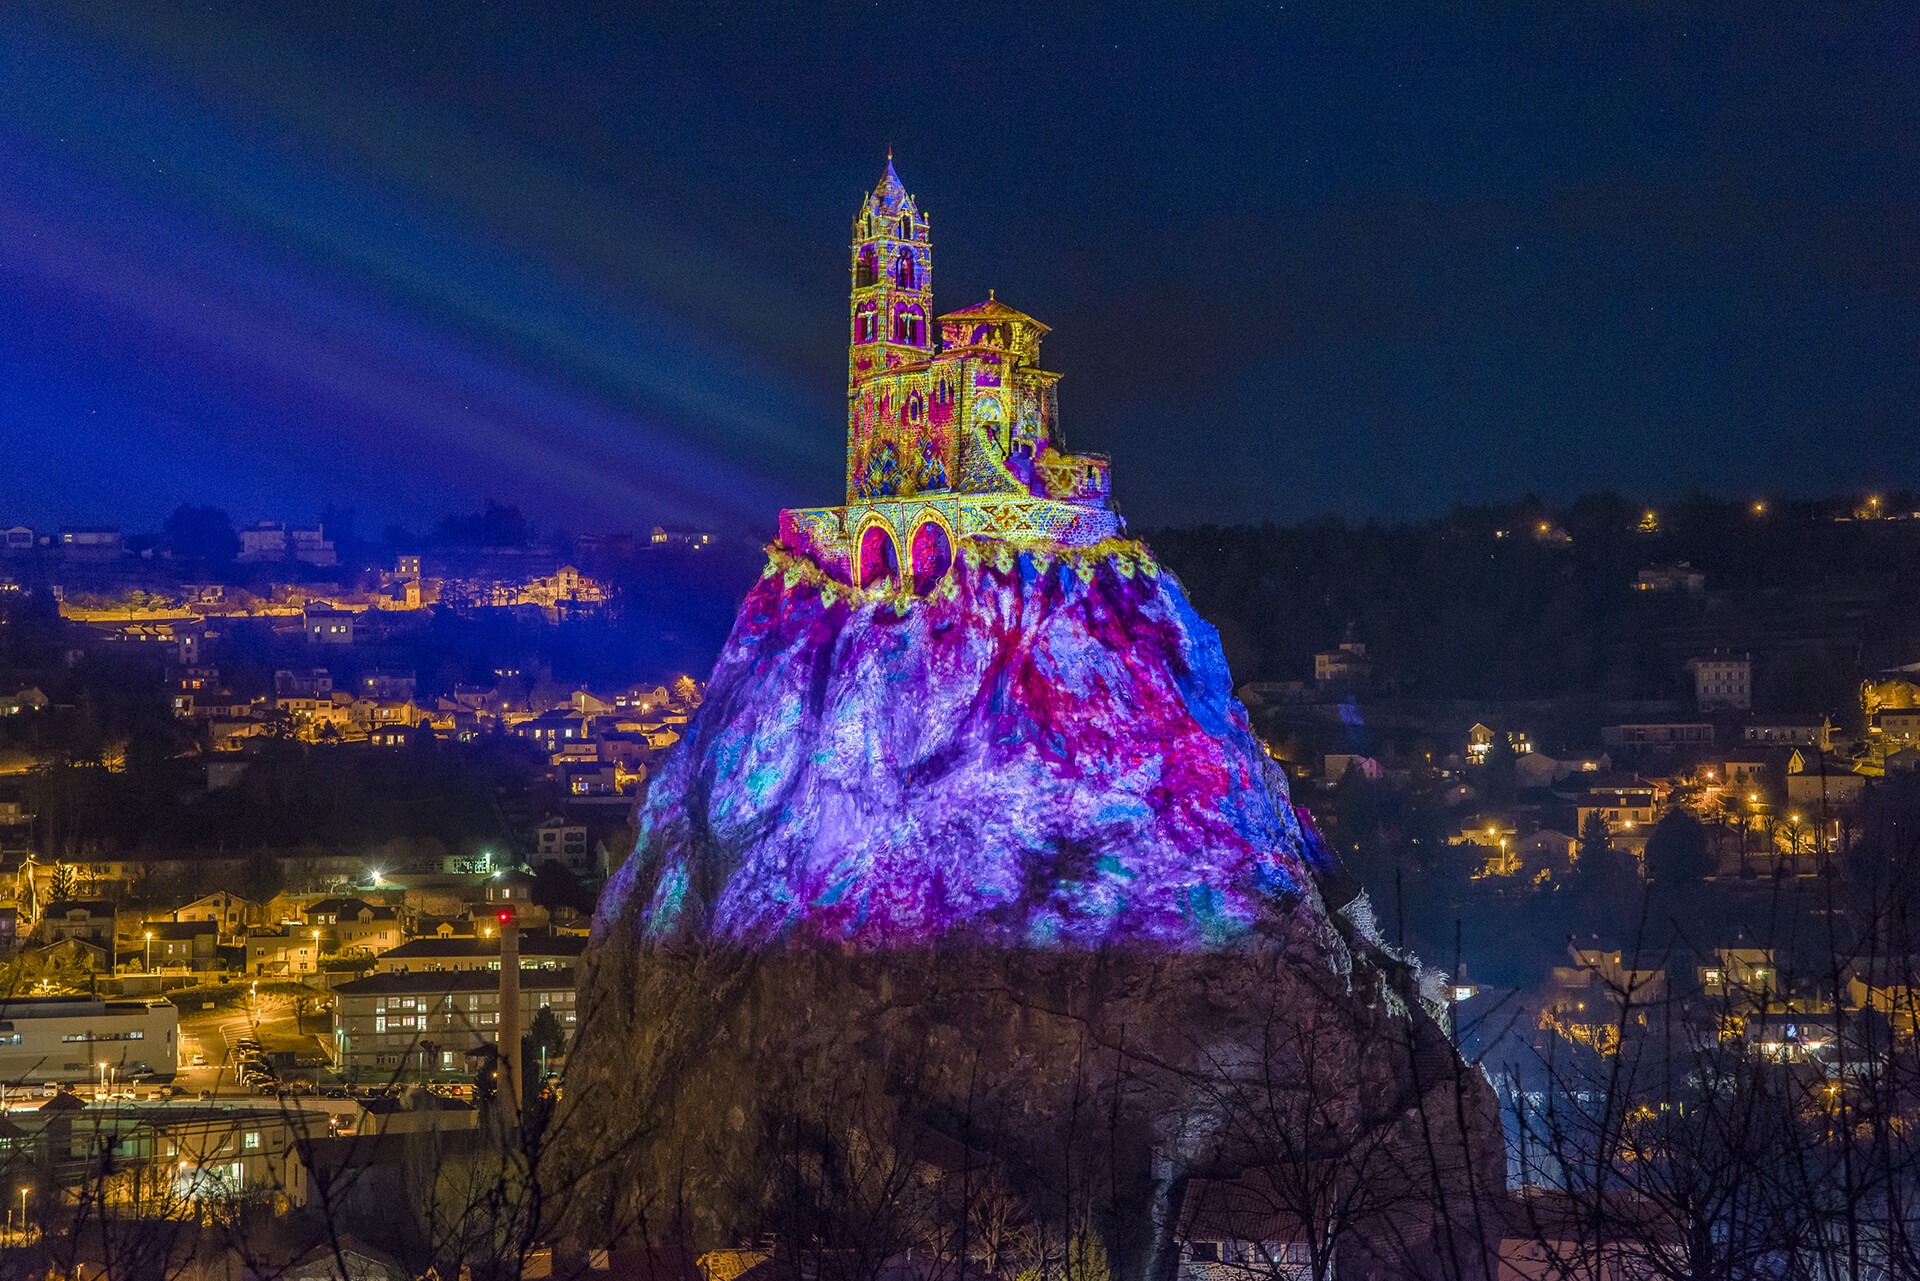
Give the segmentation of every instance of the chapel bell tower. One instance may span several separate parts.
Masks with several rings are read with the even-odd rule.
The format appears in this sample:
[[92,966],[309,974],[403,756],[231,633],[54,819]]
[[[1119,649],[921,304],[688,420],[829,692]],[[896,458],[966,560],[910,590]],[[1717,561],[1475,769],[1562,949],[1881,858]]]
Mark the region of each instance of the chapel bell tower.
[[851,252],[851,272],[849,398],[861,381],[876,372],[927,359],[933,351],[929,225],[895,173],[890,152],[885,173],[854,219]]

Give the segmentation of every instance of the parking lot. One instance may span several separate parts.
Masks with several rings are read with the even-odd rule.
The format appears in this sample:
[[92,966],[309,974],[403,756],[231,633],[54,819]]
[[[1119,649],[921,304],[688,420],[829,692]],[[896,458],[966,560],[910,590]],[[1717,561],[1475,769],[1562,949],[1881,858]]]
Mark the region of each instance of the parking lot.
[[236,1006],[215,1004],[215,1009],[183,1010],[181,1018],[180,1070],[175,1082],[184,1097],[236,1098],[270,1096],[281,1090],[320,1093],[339,1089],[339,1082],[325,1066],[286,1066],[294,1060],[312,1063],[325,1057],[324,1016],[307,1015],[303,1030],[287,1002],[265,994]]

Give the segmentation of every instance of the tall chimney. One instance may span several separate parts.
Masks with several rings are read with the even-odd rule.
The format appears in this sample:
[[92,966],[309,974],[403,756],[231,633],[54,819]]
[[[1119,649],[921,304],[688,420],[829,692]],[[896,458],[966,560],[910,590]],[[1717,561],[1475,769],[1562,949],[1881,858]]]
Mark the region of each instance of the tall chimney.
[[512,905],[502,904],[495,913],[499,922],[500,960],[498,1030],[498,1056],[496,1074],[496,1096],[506,1122],[518,1124],[521,1105],[521,1017],[519,947],[517,915]]

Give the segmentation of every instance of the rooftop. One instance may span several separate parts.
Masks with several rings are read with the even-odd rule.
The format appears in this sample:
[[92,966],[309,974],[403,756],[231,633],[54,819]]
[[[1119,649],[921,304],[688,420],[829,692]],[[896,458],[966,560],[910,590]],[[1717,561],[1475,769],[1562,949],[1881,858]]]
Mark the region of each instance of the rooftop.
[[[340,985],[333,989],[336,994],[348,996],[438,994],[460,992],[497,991],[501,981],[500,976],[491,970],[433,970],[381,973]],[[523,970],[519,982],[522,990],[560,990],[574,988],[574,973],[572,969],[542,970]]]

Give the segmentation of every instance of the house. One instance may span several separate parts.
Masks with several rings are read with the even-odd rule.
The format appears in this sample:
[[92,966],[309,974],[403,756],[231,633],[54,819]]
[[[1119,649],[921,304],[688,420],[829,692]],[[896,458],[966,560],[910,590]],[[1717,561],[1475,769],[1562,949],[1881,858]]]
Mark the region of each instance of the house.
[[1630,1021],[1644,1027],[1648,1010],[1662,1002],[1667,988],[1665,970],[1626,965],[1621,951],[1569,944],[1571,965],[1553,967],[1546,997],[1541,1013],[1541,1025],[1572,1041],[1604,1052],[1617,1045],[1623,1009],[1630,1015]]
[[276,697],[326,697],[333,692],[334,683],[329,669],[324,667],[276,670],[274,677]]
[[391,1256],[368,1246],[349,1235],[343,1234],[336,1240],[323,1242],[286,1265],[271,1268],[273,1281],[406,1281],[411,1273]]
[[314,974],[318,971],[321,952],[322,930],[288,925],[274,931],[265,931],[249,934],[245,940],[245,968],[248,973],[289,976]]
[[323,525],[307,527],[293,527],[288,530],[289,549],[292,559],[307,564],[322,567],[338,565],[338,556],[334,543],[326,538]]
[[302,615],[303,633],[308,643],[322,645],[354,645],[356,616],[353,612],[316,604],[307,606]]
[[1920,969],[1913,958],[1896,958],[1888,957],[1869,963],[1860,962],[1851,967],[1847,980],[1846,1005],[1852,1011],[1873,1010],[1887,1016],[1895,1031],[1910,1037],[1920,1025]]
[[334,543],[326,538],[323,526],[291,527],[279,522],[262,521],[238,531],[241,547],[237,560],[247,564],[296,561],[316,566],[331,566],[339,563]]
[[494,875],[485,882],[484,898],[489,907],[510,906],[523,909],[532,905],[532,895],[535,879],[530,873],[517,869],[508,869]]
[[1454,846],[1473,845],[1490,849],[1505,850],[1517,835],[1517,829],[1512,821],[1502,816],[1479,814],[1462,821],[1459,828],[1448,836],[1448,843]]
[[646,713],[665,708],[672,700],[670,692],[664,685],[637,686],[614,697],[615,706],[622,710]]
[[574,824],[558,816],[546,819],[535,828],[535,862],[558,862],[571,868],[585,862],[588,851],[588,828],[583,824]]
[[245,740],[266,735],[269,727],[265,721],[249,717],[243,718],[215,717],[207,721],[207,732],[210,749],[216,753],[239,751]]
[[1264,1170],[1251,1170],[1234,1179],[1196,1178],[1188,1182],[1181,1205],[1176,1239],[1183,1244],[1177,1272],[1181,1281],[1227,1281],[1231,1278],[1268,1281],[1305,1281],[1314,1275],[1312,1253],[1304,1223],[1294,1208],[1299,1199],[1288,1195],[1282,1182]]
[[29,527],[21,525],[0,528],[0,552],[9,553],[29,552],[38,544],[35,532]]
[[286,527],[280,522],[263,521],[237,530],[241,548],[235,559],[239,562],[247,564],[284,561],[288,554],[288,537]]
[[1516,1190],[1507,1197],[1495,1273],[1496,1281],[1639,1281],[1659,1275],[1658,1260],[1673,1257],[1679,1241],[1677,1230],[1655,1208],[1620,1191],[1597,1200],[1531,1185]]
[[622,794],[617,766],[595,762],[565,762],[561,772],[562,782],[569,795],[578,798],[620,798]]
[[1696,595],[1705,591],[1705,574],[1692,568],[1689,562],[1682,561],[1677,563],[1655,565],[1638,571],[1633,587],[1636,591],[1658,593],[1677,593]]
[[1816,720],[1810,719],[1750,723],[1743,728],[1742,739],[1746,744],[1758,746],[1815,746],[1824,751],[1831,751],[1833,746],[1832,733],[1833,727],[1829,719],[1823,717]]
[[1774,765],[1775,757],[1765,752],[1726,752],[1717,755],[1708,765],[1706,779],[1710,785],[1721,785],[1736,791],[1759,790],[1766,786],[1767,772]]
[[51,700],[37,687],[26,686],[8,695],[0,695],[0,716],[9,716],[45,709]]
[[374,669],[363,673],[354,683],[355,692],[362,698],[387,701],[408,702],[414,699],[417,686],[416,674],[412,671],[392,669]]
[[546,712],[515,724],[511,731],[514,736],[534,742],[550,751],[565,743],[585,742],[589,740],[592,718],[589,714],[566,708]]
[[376,905],[361,899],[336,897],[319,900],[307,907],[304,918],[309,931],[318,928],[329,952],[361,950],[377,954],[404,943],[406,935],[400,909],[390,906]]
[[1702,992],[1709,997],[1731,997],[1743,1004],[1756,1005],[1772,1001],[1781,990],[1782,980],[1771,949],[1755,947],[1716,948],[1709,959],[1697,969]]
[[598,749],[597,759],[614,765],[624,774],[630,774],[644,777],[647,765],[653,754],[652,746],[643,736],[626,734],[616,731],[600,735],[595,741]]
[[62,526],[55,536],[55,544],[63,554],[74,557],[104,559],[117,557],[125,550],[121,532],[117,527],[101,526]]
[[1810,753],[1795,748],[1787,764],[1786,793],[1789,805],[1812,807],[1850,806],[1858,801],[1866,786],[1867,778],[1853,771],[1850,764],[1822,753]]
[[392,699],[365,697],[356,697],[348,707],[348,716],[355,726],[369,731],[410,728],[427,719],[426,713],[410,699]]
[[70,940],[76,940],[94,945],[110,954],[113,946],[116,914],[114,903],[105,899],[65,899],[48,902],[35,929],[35,938],[44,945]]
[[1315,683],[1321,687],[1335,687],[1364,685],[1372,672],[1365,643],[1349,640],[1341,642],[1335,649],[1315,653]]
[[1577,837],[1552,829],[1542,829],[1516,840],[1514,848],[1523,869],[1530,873],[1544,869],[1556,878],[1563,877],[1571,871],[1577,846]]
[[76,937],[68,937],[46,945],[24,949],[22,955],[31,959],[35,967],[42,969],[61,967],[73,967],[100,973],[111,970],[113,953],[110,946],[105,946]]
[[1885,707],[1874,713],[1872,726],[1886,744],[1912,744],[1920,740],[1920,708],[1897,708]]
[[1715,740],[1715,727],[1710,723],[1684,722],[1680,723],[1639,723],[1604,726],[1601,731],[1602,744],[1607,747],[1659,751],[1670,751],[1683,747],[1711,747]]
[[1694,678],[1696,707],[1703,711],[1718,709],[1746,710],[1751,707],[1751,683],[1752,665],[1750,655],[1714,655],[1690,660],[1686,667]]
[[413,1087],[400,1097],[385,1095],[363,1099],[352,1131],[356,1137],[396,1134],[434,1133],[477,1129],[478,1110],[475,1104],[456,1098],[445,1097],[420,1087]]
[[1591,784],[1585,796],[1576,803],[1576,830],[1583,833],[1594,814],[1604,818],[1610,831],[1617,834],[1632,832],[1653,825],[1656,817],[1658,790],[1653,783],[1634,778],[1605,780]]
[[189,970],[195,972],[206,972],[225,968],[226,963],[219,950],[220,924],[212,918],[145,922],[137,936],[126,940],[125,963],[130,966],[137,964],[148,970]]
[[220,926],[221,933],[229,935],[239,934],[250,924],[264,919],[263,905],[227,891],[222,890],[212,893],[174,910],[169,916],[172,922],[211,921]]

